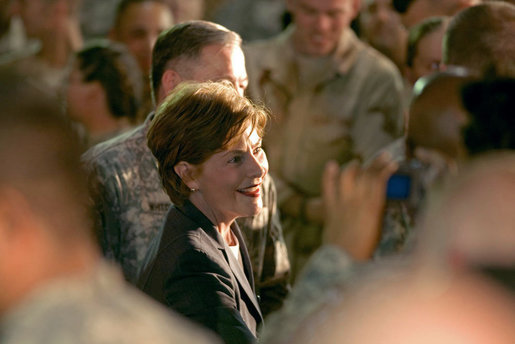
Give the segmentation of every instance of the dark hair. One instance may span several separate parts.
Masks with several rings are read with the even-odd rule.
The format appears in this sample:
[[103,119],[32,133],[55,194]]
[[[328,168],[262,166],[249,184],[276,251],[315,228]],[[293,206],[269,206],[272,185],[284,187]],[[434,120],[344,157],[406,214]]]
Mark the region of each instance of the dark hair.
[[465,145],[470,155],[481,153],[492,150],[515,149],[515,79],[511,78],[494,78],[470,83],[463,87],[462,92],[463,105],[470,115],[470,120],[463,132]]
[[165,0],[120,0],[118,4],[115,13],[115,18],[114,25],[115,27],[119,26],[121,19],[123,16],[128,7],[134,4],[138,4],[146,2],[154,2],[161,3],[167,6],[169,6],[163,1]]
[[451,20],[443,41],[443,62],[448,65],[456,65],[463,66],[478,72],[483,72],[493,65],[499,75],[515,76],[515,6],[505,2],[493,1],[470,7],[460,12]]
[[418,51],[418,47],[419,43],[423,38],[432,33],[443,27],[447,23],[449,19],[448,17],[431,17],[412,27],[409,31],[407,46],[406,65],[413,68],[413,63]]
[[463,85],[476,79],[464,69],[451,68],[442,72],[437,72],[419,79],[414,86],[413,97],[410,105],[407,135],[407,142],[410,154],[417,147],[424,147],[434,149],[444,153],[450,157],[457,158],[463,149],[462,144],[461,126],[467,121],[467,115],[465,110],[462,106],[461,96],[460,92]]
[[201,83],[185,82],[177,86],[168,96],[158,109],[147,135],[148,139],[148,146],[159,163],[159,170],[164,188],[174,204],[181,205],[189,196],[191,191],[173,169],[177,163],[184,161],[194,165],[200,165],[216,152],[222,150],[236,138],[240,137],[249,125],[257,130],[259,135],[263,136],[268,117],[268,113],[262,108],[252,103],[246,98],[239,95],[233,85],[228,82],[209,82]]
[[55,236],[62,240],[78,236],[91,235],[90,216],[87,204],[88,198],[85,175],[80,162],[80,155],[85,149],[79,142],[78,136],[61,112],[58,102],[35,84],[31,84],[30,80],[11,70],[0,69],[0,102],[2,109],[0,113],[0,158],[2,165],[0,172],[0,187],[7,186],[15,189],[23,195],[33,210],[46,221]]
[[89,82],[98,81],[102,86],[105,92],[108,105],[113,117],[119,118],[126,117],[133,121],[135,121],[142,98],[142,76],[136,61],[123,45],[105,41],[95,41],[76,54],[78,66],[83,77],[83,82]]
[[398,12],[402,14],[406,12],[411,4],[417,0],[393,0],[392,3],[394,9]]
[[209,45],[218,44],[234,44],[241,45],[241,37],[236,33],[231,31],[220,25],[206,21],[195,20],[178,24],[171,28],[161,33],[154,46],[152,56],[151,82],[152,90],[152,95],[155,101],[160,85],[161,79],[166,69],[180,60],[185,59],[195,59],[199,57],[203,48]]

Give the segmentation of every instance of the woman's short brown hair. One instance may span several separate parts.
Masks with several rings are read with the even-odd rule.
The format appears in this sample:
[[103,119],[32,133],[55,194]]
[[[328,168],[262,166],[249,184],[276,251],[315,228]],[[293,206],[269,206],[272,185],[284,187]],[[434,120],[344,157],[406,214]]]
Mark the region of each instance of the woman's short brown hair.
[[194,165],[199,165],[206,161],[211,155],[224,149],[235,139],[241,136],[249,125],[256,130],[262,138],[269,115],[265,109],[254,104],[246,98],[239,95],[233,85],[227,82],[206,82],[202,83],[186,82],[181,84],[172,91],[157,110],[156,115],[147,134],[149,148],[158,161],[160,175],[165,189],[173,203],[180,205],[189,197],[191,191],[176,173],[174,167],[177,163],[184,161]]

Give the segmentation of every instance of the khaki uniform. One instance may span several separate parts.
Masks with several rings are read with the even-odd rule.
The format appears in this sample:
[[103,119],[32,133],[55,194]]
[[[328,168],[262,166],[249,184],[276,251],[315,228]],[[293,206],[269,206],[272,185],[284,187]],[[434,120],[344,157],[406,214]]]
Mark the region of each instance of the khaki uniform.
[[[330,56],[319,58],[300,57],[294,50],[291,37],[295,26],[291,26],[272,40],[256,42],[244,47],[250,83],[247,94],[255,101],[262,102],[271,109],[273,117],[264,141],[270,165],[270,169],[277,186],[279,208],[283,207],[290,197],[297,194],[307,198],[321,196],[321,178],[326,162],[333,159],[342,164],[356,158],[366,160],[376,152],[402,135],[404,125],[402,92],[403,82],[394,64],[359,40],[350,29],[344,31],[336,51]],[[283,216],[283,225],[294,273],[301,268],[307,258],[320,244],[321,226],[301,219]]]

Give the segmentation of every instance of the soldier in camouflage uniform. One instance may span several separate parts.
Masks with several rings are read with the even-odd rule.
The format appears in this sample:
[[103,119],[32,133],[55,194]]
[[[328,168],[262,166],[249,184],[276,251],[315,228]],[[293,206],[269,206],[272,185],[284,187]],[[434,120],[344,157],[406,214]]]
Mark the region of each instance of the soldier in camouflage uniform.
[[269,40],[251,43],[244,48],[249,76],[248,94],[252,99],[264,102],[275,116],[264,139],[264,143],[270,163],[270,172],[276,182],[278,193],[278,205],[281,211],[285,234],[294,275],[301,268],[309,255],[319,246],[324,219],[323,205],[320,198],[321,178],[325,164],[332,158],[342,165],[356,158],[366,161],[378,151],[402,135],[403,129],[402,79],[393,63],[360,41],[348,26],[359,8],[359,0],[292,0],[287,2],[295,22],[278,36]]
[[119,271],[103,262],[98,248],[91,235],[91,223],[86,203],[87,187],[79,158],[82,151],[75,134],[61,116],[58,104],[50,101],[42,91],[18,76],[5,74],[3,70],[0,74],[0,157],[3,163],[0,173],[0,293],[0,342],[4,344],[125,343],[214,343],[219,341],[185,319],[162,308],[125,282]]
[[[90,176],[96,209],[98,213],[100,242],[107,258],[119,262],[129,282],[136,282],[152,240],[159,236],[166,213],[171,203],[161,184],[156,161],[146,144],[146,133],[153,117],[152,113],[143,125],[130,132],[94,147],[84,155],[84,159],[90,170]],[[152,84],[155,97],[160,103],[174,86],[184,80],[212,80],[229,79],[242,94],[247,82],[240,37],[220,26],[208,22],[194,21],[177,25],[160,36],[153,51]],[[268,178],[264,181],[263,196],[264,209],[259,215],[239,221],[252,259],[257,290],[261,295],[261,304],[263,312],[279,307],[288,289],[289,264],[281,228],[276,210],[275,191],[272,180]],[[214,55],[203,59],[202,49],[220,48],[227,45],[234,45],[233,54],[229,56]],[[191,52],[192,45],[196,51]]]

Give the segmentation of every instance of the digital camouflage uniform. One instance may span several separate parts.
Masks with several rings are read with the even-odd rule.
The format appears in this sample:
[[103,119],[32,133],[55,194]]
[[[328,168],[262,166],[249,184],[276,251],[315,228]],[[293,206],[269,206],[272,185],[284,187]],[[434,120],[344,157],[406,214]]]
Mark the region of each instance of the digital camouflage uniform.
[[[403,84],[402,79],[393,63],[360,41],[350,29],[344,31],[336,51],[328,57],[302,57],[294,51],[292,40],[294,25],[273,39],[252,43],[244,47],[249,78],[248,94],[253,100],[263,102],[271,109],[273,117],[263,142],[269,158],[270,170],[277,187],[279,208],[283,207],[286,201],[295,195],[309,198],[321,196],[321,178],[326,162],[332,159],[344,164],[355,158],[365,161],[380,149],[402,135],[404,126],[403,109]],[[304,219],[283,216],[282,221],[293,272],[298,272],[311,253],[319,246],[322,226],[309,222]]]
[[3,316],[0,323],[0,344],[34,344],[38,343],[59,344],[132,344],[151,343],[155,344],[186,343],[204,344],[220,342],[217,338],[180,316],[172,313],[159,305],[125,282],[116,269],[103,263],[89,274],[51,281],[32,292],[18,305]]
[[[100,144],[87,151],[83,158],[90,172],[90,183],[94,201],[94,206],[98,216],[98,235],[105,257],[119,263],[127,280],[135,284],[153,238],[158,237],[171,202],[162,186],[156,161],[147,145],[146,133],[154,115],[150,115],[142,126],[106,142]],[[289,263],[279,220],[276,210],[275,190],[271,177],[266,177],[263,186],[263,210],[255,217],[238,219],[239,224],[245,237],[252,261],[256,285],[256,291],[260,294],[262,310],[264,314],[269,310],[279,307],[288,290]]]

